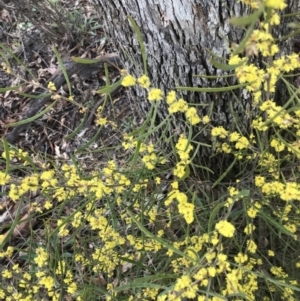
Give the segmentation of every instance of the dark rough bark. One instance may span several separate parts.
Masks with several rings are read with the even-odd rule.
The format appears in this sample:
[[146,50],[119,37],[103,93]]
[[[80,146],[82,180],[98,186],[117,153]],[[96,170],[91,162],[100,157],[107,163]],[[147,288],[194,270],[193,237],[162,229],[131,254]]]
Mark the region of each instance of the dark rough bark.
[[[236,0],[229,0],[225,1],[195,0],[184,1],[180,0],[146,0],[142,1],[136,0],[93,0],[105,29],[110,38],[114,41],[129,72],[141,76],[143,68],[140,48],[135,34],[127,19],[129,14],[136,22],[142,33],[147,52],[148,70],[153,86],[159,87],[168,92],[178,86],[200,86],[211,87],[226,86],[233,83],[221,79],[215,80],[208,80],[193,77],[198,74],[211,75],[221,74],[220,70],[215,69],[210,62],[211,55],[208,50],[221,57],[228,57],[231,43],[238,43],[244,35],[244,31],[229,24],[229,17],[245,15],[251,11]],[[184,97],[189,103],[201,104],[205,106],[198,106],[200,115],[207,115],[212,108],[211,120],[214,125],[220,125],[232,130],[238,120],[241,131],[248,130],[252,113],[251,102],[251,96],[244,90],[234,91],[236,98],[230,93],[215,94],[203,93],[184,93]],[[137,101],[146,113],[149,105],[142,91],[136,90]],[[199,152],[199,158],[203,158],[207,161],[211,154],[211,148],[202,147]],[[285,12],[296,11],[298,7],[298,1],[290,0]],[[277,38],[288,33],[286,22],[278,29]],[[211,140],[206,132],[198,136],[199,141],[210,144]],[[167,108],[161,103],[158,115],[162,120],[167,113]],[[286,52],[290,52],[288,42],[280,46]],[[215,167],[225,158],[219,158],[217,163],[213,159],[210,165]],[[130,54],[131,60],[124,54]],[[229,155],[226,161],[231,160]],[[226,168],[226,162],[222,169]]]

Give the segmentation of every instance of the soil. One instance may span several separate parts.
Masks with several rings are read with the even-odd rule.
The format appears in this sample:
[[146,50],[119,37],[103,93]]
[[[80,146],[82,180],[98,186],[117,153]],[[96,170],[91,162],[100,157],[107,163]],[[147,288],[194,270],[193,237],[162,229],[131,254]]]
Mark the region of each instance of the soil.
[[[111,43],[105,37],[105,33],[100,29],[93,30],[86,25],[85,30],[79,30],[75,27],[83,24],[72,23],[69,19],[69,26],[65,32],[57,31],[50,26],[45,29],[45,19],[43,24],[39,23],[45,17],[47,12],[38,12],[37,17],[29,15],[30,19],[22,20],[22,15],[16,1],[11,1],[0,12],[0,25],[2,40],[2,47],[1,63],[10,64],[10,75],[0,68],[0,88],[7,88],[0,95],[0,136],[6,138],[9,143],[26,151],[43,154],[53,158],[70,159],[71,155],[80,152],[87,154],[90,160],[98,160],[101,156],[97,149],[105,147],[114,147],[118,145],[124,132],[134,129],[142,120],[138,115],[135,107],[126,91],[120,88],[107,95],[98,93],[99,89],[110,83],[116,83],[120,78],[120,70],[122,65]],[[50,81],[54,82],[59,93],[62,97],[49,111],[37,118],[34,117],[54,103],[51,97],[39,97],[48,92],[47,86]],[[83,12],[82,20],[88,24],[97,17],[91,13],[92,8],[84,1],[77,1],[78,8]],[[69,78],[74,101],[67,100],[69,93],[65,78],[61,69],[54,51],[54,47],[58,50]],[[99,106],[103,106],[102,115],[110,122],[99,130],[99,126],[95,124],[96,113]],[[98,63],[90,64],[82,64],[74,62],[73,57],[90,59],[97,58],[106,58]],[[11,127],[11,123],[34,118],[34,120],[23,125]],[[61,2],[67,10],[73,8],[73,1]],[[109,74],[105,75],[104,61],[107,63]],[[115,150],[107,156],[117,156]],[[69,29],[74,28],[72,35],[68,34]],[[16,90],[8,89],[18,86]],[[19,24],[25,24],[22,28]],[[84,107],[86,112],[82,113]]]

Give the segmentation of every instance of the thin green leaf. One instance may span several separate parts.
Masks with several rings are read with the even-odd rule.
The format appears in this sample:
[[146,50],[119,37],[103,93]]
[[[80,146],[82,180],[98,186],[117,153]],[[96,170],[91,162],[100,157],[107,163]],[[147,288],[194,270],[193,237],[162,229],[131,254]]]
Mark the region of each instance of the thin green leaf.
[[[109,71],[107,65],[107,63],[104,63],[104,67],[106,82],[106,86],[110,86],[110,82]],[[119,83],[121,81],[120,79]]]
[[289,28],[294,28],[292,29],[299,28],[300,28],[300,23],[290,22],[292,23],[288,23],[287,26]]
[[273,278],[269,276],[266,273],[262,272],[257,272],[256,274],[260,277],[274,284],[275,284],[279,287],[286,287],[292,290],[293,291],[300,291],[300,288],[291,284],[287,281],[284,281],[280,279]]
[[285,41],[290,38],[298,38],[298,36],[300,33],[300,29],[296,29],[292,31],[288,34],[283,36],[279,39],[277,40],[281,41]]
[[57,102],[57,100],[56,100],[45,109],[39,113],[27,119],[12,123],[9,123],[8,126],[11,127],[17,126],[25,124],[32,122],[37,119],[44,115],[46,113],[51,110],[51,109]]
[[227,75],[193,75],[193,77],[202,78],[210,79],[214,79],[227,78],[235,76],[235,74],[229,74]]
[[2,57],[6,64],[6,68],[7,66],[10,70],[11,68],[9,60],[4,52],[0,51],[0,56]]
[[59,67],[60,65],[61,71],[62,71],[66,81],[69,93],[69,95],[72,95],[72,90],[69,78],[67,73],[66,70],[65,66],[56,48],[54,46],[54,51],[58,61]]
[[28,163],[28,166],[29,164],[35,173],[37,169],[36,170],[36,166],[32,159],[31,160],[30,156],[26,155],[27,156],[22,156],[22,158],[24,161],[24,163]]
[[5,174],[6,176],[9,172],[10,165],[10,161],[9,146],[5,138],[2,138],[3,145],[4,149],[5,158],[6,162]]
[[51,93],[48,93],[36,95],[29,94],[20,92],[17,93],[20,95],[28,98],[35,99],[40,99],[45,98],[51,96]]
[[102,129],[102,125],[97,131],[95,135],[85,144],[76,151],[76,154],[78,154],[88,147],[90,145],[96,140],[100,133]]
[[27,67],[9,48],[2,44],[0,44],[0,47],[10,54],[10,56],[14,58],[18,63],[19,65],[23,66],[26,71],[31,75],[31,77],[37,81],[36,76],[31,72],[30,68]]
[[250,190],[247,190],[246,189],[239,191],[238,194],[237,193],[234,197],[235,200],[237,200],[241,198],[249,197],[250,195]]
[[137,37],[140,47],[143,62],[144,70],[144,74],[147,75],[147,61],[146,52],[143,40],[142,35],[139,29],[139,28],[134,20],[131,16],[127,16],[137,36]]
[[77,63],[84,64],[95,64],[100,62],[104,59],[101,58],[97,59],[91,59],[76,57],[72,56],[71,59],[73,61]]
[[175,89],[182,91],[186,91],[201,92],[206,92],[211,93],[216,92],[220,92],[233,91],[231,90],[242,88],[250,84],[238,84],[240,85],[236,85],[225,87],[213,88],[209,88],[191,87],[176,87]]
[[[237,17],[230,18],[229,22],[233,25],[242,27],[250,24],[257,21],[264,10],[260,9],[247,16]],[[263,6],[260,7],[263,8]]]
[[86,120],[87,120],[87,116],[88,116],[87,112],[85,112],[84,117],[83,117],[81,122],[77,128],[70,134],[66,136],[65,137],[66,140],[70,139],[77,135],[80,130],[81,130],[84,125]]
[[[259,211],[259,216],[261,216],[264,220],[269,222],[272,226],[273,226],[278,230],[276,231],[280,236],[280,232],[292,237],[294,237],[295,234],[287,230],[283,225],[279,223],[275,220],[268,214],[266,214],[262,211]],[[278,232],[279,230],[279,234]]]
[[237,160],[237,157],[234,157],[234,159],[230,166],[227,169],[215,182],[212,187],[212,188],[216,187],[229,172],[233,167],[235,164]]
[[300,16],[300,12],[298,10],[297,12],[285,14],[281,15],[282,20],[284,18],[296,17],[294,16]]
[[181,181],[182,181],[189,177],[190,175],[190,169],[189,165],[186,165],[185,168],[184,175],[180,178],[178,179]]
[[[239,45],[234,50],[232,54],[232,56],[233,56],[240,53],[244,50],[246,44],[249,38],[253,32],[254,29],[257,22],[255,19],[250,25],[246,33],[245,37]],[[264,7],[265,6],[261,5],[257,12],[260,16],[261,13],[263,13]]]
[[219,203],[213,210],[210,215],[209,221],[208,224],[208,233],[211,233],[213,230],[213,226],[215,223],[215,219],[220,210],[224,205],[225,202],[221,202],[223,203]]
[[222,70],[227,71],[233,70],[245,64],[246,62],[246,60],[243,60],[239,63],[234,65],[224,64],[220,62],[216,61],[212,59],[209,61],[217,68]]
[[101,88],[97,91],[97,93],[102,94],[107,94],[111,93],[117,89],[117,88],[121,86],[122,79],[121,79],[115,83],[112,84],[108,86],[105,86]]
[[14,86],[10,87],[0,88],[0,92],[5,92],[9,91],[16,90],[23,85],[17,85],[19,86]]
[[21,210],[23,206],[23,202],[21,198],[18,203],[18,206],[16,214],[14,218],[14,220],[8,232],[4,235],[2,236],[5,236],[0,239],[0,252],[2,251],[4,247],[11,237],[16,227],[19,223],[20,222],[26,222],[24,221],[20,221],[20,215],[22,210]]
[[160,289],[166,289],[166,286],[164,286],[147,282],[145,282],[147,280],[144,280],[144,282],[139,282],[134,281],[133,283],[129,283],[124,285],[121,285],[115,288],[114,291],[116,292],[127,291],[128,289],[137,288],[145,288]]

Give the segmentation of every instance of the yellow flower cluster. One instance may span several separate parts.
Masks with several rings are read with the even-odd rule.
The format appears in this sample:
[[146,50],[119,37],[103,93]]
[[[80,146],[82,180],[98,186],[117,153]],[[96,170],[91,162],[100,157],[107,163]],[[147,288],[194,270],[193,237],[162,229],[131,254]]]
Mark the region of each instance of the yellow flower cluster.
[[39,177],[37,174],[33,174],[31,175],[26,177],[22,179],[20,186],[14,185],[16,184],[11,184],[9,193],[9,197],[14,201],[16,201],[27,192],[34,192],[38,190],[39,186]]
[[[218,141],[216,144],[217,148],[217,152],[218,151],[226,153],[234,153],[234,154],[238,159],[242,159],[243,157],[242,153],[240,151],[249,149],[250,148],[250,144],[249,139],[235,131],[231,133],[230,133],[221,126],[218,127],[213,127],[211,131],[211,135],[216,138],[227,139],[228,142],[223,142],[221,145]],[[234,148],[237,152],[233,152],[233,150]]]
[[0,170],[0,185],[4,185],[8,183],[11,177],[9,176],[11,175],[9,175],[4,172],[1,172]]
[[147,169],[152,170],[154,169],[157,164],[165,164],[166,161],[164,157],[158,157],[155,152],[154,146],[151,142],[149,145],[145,145],[142,143],[140,147],[140,153],[144,153],[143,158],[142,156],[142,161],[145,165]]
[[235,227],[229,222],[225,220],[221,220],[223,221],[219,221],[216,225],[215,228],[219,233],[225,237],[233,237],[233,236],[235,232]]
[[161,89],[156,88],[152,88],[152,90],[151,88],[148,94],[148,100],[151,101],[161,101],[163,98],[164,97],[163,92]]
[[184,298],[185,297],[191,299],[195,298],[197,296],[197,292],[198,288],[197,284],[192,282],[191,278],[187,275],[184,275],[178,279],[174,287],[174,291],[181,294],[180,295]]
[[194,205],[190,203],[188,203],[188,198],[186,194],[182,192],[179,191],[177,182],[174,182],[172,186],[173,186],[173,190],[168,193],[167,201],[166,199],[165,204],[167,207],[172,201],[176,199],[178,202],[178,210],[180,214],[184,217],[185,221],[189,224],[193,222],[194,218]]
[[136,83],[136,79],[131,75],[126,75],[122,80],[122,86],[127,87],[134,86]]
[[272,122],[275,125],[283,129],[285,129],[294,125],[295,124],[297,129],[299,125],[299,121],[295,119],[280,106],[277,106],[273,101],[269,100],[267,100],[260,106],[260,110],[267,113],[267,117],[268,122]]
[[4,62],[2,62],[1,65],[2,69],[8,74],[11,74],[12,72],[11,67],[7,64]]
[[[268,8],[272,9],[276,9],[281,10],[285,9],[287,5],[285,0],[263,0],[264,5]],[[252,9],[258,9],[260,6],[262,1],[260,0],[240,0],[245,4],[251,6]]]
[[181,135],[178,140],[178,141],[176,145],[176,149],[181,161],[188,162],[189,156],[190,151],[194,148],[193,147],[187,138],[183,135]]
[[[177,112],[185,113],[186,118],[188,122],[192,125],[198,124],[201,120],[197,113],[197,109],[193,107],[189,107],[188,103],[182,98],[177,101],[176,91],[170,91],[166,97],[166,101],[169,106],[168,110],[170,114],[179,113]],[[153,88],[149,89],[150,85],[151,85],[149,77],[145,75],[143,75],[137,79],[131,75],[127,74],[123,77],[121,84],[125,87],[133,86],[137,83],[143,88],[148,90],[148,100],[152,102],[155,101],[160,101],[164,98],[164,94],[162,90],[157,88]],[[206,124],[210,121],[208,116],[203,117],[203,123]]]
[[212,128],[211,133],[212,136],[215,137],[226,138],[228,134],[228,131],[223,128],[225,127],[220,126]]
[[49,90],[54,92],[55,91],[57,90],[53,82],[51,80],[48,84],[48,88]]
[[178,112],[185,113],[185,115],[187,119],[191,125],[195,125],[199,123],[201,121],[199,116],[198,115],[196,108],[192,107],[189,108],[189,107],[187,103],[184,99],[180,98],[181,99],[177,100],[175,91],[170,91],[166,97],[166,101],[169,106],[168,110],[169,110],[170,115]]
[[292,182],[282,183],[278,181],[271,181],[267,182],[265,177],[260,176],[256,176],[255,179],[255,185],[260,188],[265,196],[274,196],[279,195],[280,199],[287,202],[295,200],[300,202],[300,186],[297,182]]
[[246,89],[251,92],[255,92],[259,90],[265,78],[265,71],[259,68],[253,64],[246,65],[245,63],[245,59],[241,59],[239,56],[235,55],[235,56],[231,57],[229,61],[229,65],[234,65],[243,61],[244,61],[244,64],[236,68],[236,75],[240,83],[244,84],[245,83],[247,84]]
[[283,10],[284,9],[288,6],[287,5],[285,1],[286,0],[263,0],[263,1],[266,6],[267,7],[273,9]]
[[142,75],[137,81],[140,86],[146,89],[150,87],[151,84],[150,81],[149,77],[145,75]]
[[251,51],[256,55],[257,55],[259,51],[264,57],[272,56],[276,54],[279,50],[277,45],[275,44],[274,43],[274,39],[272,35],[268,32],[264,30],[254,30],[252,34],[247,42],[246,47],[246,51],[249,53]]

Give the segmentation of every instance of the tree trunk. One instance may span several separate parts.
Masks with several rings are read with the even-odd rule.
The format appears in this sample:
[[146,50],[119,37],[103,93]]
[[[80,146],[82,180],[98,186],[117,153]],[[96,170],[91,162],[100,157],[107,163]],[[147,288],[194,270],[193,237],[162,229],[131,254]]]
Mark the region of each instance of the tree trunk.
[[[148,74],[154,87],[159,87],[166,93],[177,86],[202,87],[221,87],[236,84],[235,80],[222,79],[212,80],[195,77],[193,75],[212,75],[223,74],[210,63],[211,56],[210,51],[222,58],[228,58],[232,43],[239,43],[245,34],[244,30],[230,25],[229,18],[237,16],[250,14],[250,9],[236,0],[221,1],[199,0],[182,1],[178,0],[142,0],[93,0],[102,22],[107,33],[118,49],[127,70],[132,74],[139,76],[143,73],[143,66],[139,44],[135,33],[127,18],[127,14],[133,18],[141,31],[146,50],[148,67]],[[247,132],[253,115],[252,100],[251,95],[241,88],[231,93],[190,93],[184,92],[183,98],[189,102],[196,105],[200,116],[210,114],[213,126],[223,126],[227,129],[231,130],[235,128],[238,121],[240,130]],[[226,169],[232,160],[232,155],[224,158],[223,155],[210,160],[209,166],[214,168],[216,174],[221,173]],[[146,114],[150,106],[142,90],[135,90],[136,102]],[[212,156],[212,147],[201,147],[199,151],[200,164],[207,161]],[[208,132],[204,131],[196,138],[203,143],[212,144]],[[285,24],[278,26],[278,38],[289,33],[286,24],[288,20],[284,19]],[[298,0],[289,0],[288,7],[284,12],[297,11]],[[162,121],[168,113],[166,105],[162,102],[159,109],[159,117]],[[284,51],[289,53],[291,47],[287,42],[279,46]],[[177,123],[174,128],[178,127]]]

